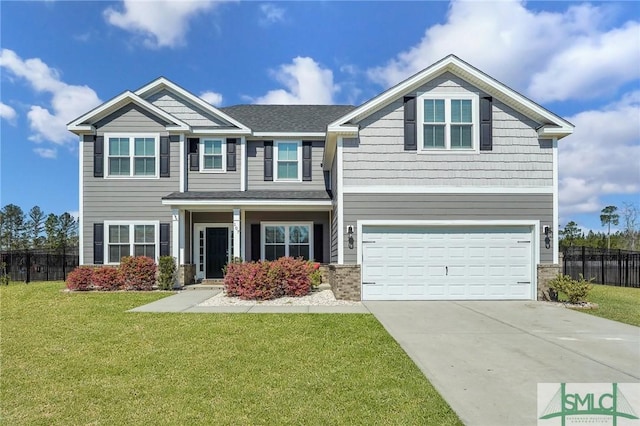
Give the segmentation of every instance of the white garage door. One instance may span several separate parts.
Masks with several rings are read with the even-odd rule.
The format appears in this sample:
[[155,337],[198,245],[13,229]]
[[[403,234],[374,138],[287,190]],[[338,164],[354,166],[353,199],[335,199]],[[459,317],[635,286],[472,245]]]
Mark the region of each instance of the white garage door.
[[495,300],[532,299],[532,257],[532,233],[530,227],[465,227],[398,227],[363,226],[362,235],[362,300]]

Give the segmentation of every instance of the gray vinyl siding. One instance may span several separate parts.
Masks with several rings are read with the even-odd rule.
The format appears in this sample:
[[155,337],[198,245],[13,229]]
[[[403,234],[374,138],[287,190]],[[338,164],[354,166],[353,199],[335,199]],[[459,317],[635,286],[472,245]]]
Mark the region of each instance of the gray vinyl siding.
[[[313,141],[312,148],[312,181],[286,182],[281,182],[275,181],[276,172],[274,175],[274,181],[264,181],[264,146],[262,141],[247,141],[247,190],[320,190],[325,189],[323,169],[321,165],[323,156],[324,144],[323,140]],[[274,157],[274,166],[277,160]]]
[[229,124],[224,122],[220,119],[206,112],[197,106],[185,100],[173,93],[167,90],[162,90],[150,96],[146,100],[184,122],[192,126],[199,127],[213,127],[226,126]]
[[[170,143],[170,177],[154,179],[114,179],[94,178],[93,173],[93,159],[94,147],[92,142],[83,142],[84,153],[83,158],[83,238],[84,264],[93,264],[93,223],[102,223],[106,220],[146,220],[153,221],[158,220],[162,223],[172,222],[171,207],[161,205],[161,198],[172,192],[179,191],[179,142]],[[152,131],[150,127],[138,131]],[[124,131],[122,127],[117,127],[118,132]],[[99,131],[104,131],[104,126]]]
[[297,211],[287,212],[279,211],[265,212],[247,211],[245,215],[245,220],[246,228],[244,240],[246,249],[246,257],[249,258],[251,253],[251,225],[263,222],[310,222],[323,225],[323,257],[327,263],[330,253],[330,237],[329,212],[305,212]]
[[[359,122],[360,127],[359,138],[345,141],[343,152],[344,164],[344,185],[401,185],[456,186],[529,187],[552,186],[552,146],[550,141],[538,139],[536,128],[540,125],[506,105],[494,99],[492,116],[493,124],[493,150],[468,153],[431,153],[423,151],[404,151],[404,117],[403,102],[401,98]],[[415,94],[444,92],[477,93],[484,95],[480,90],[450,73],[445,73],[418,89]]]
[[157,133],[166,132],[166,123],[164,121],[134,104],[129,104],[124,107],[104,118],[94,124],[97,130],[98,136],[108,132],[126,133],[127,132],[152,132]]
[[237,171],[233,172],[217,173],[203,173],[196,171],[188,171],[187,182],[187,191],[240,191],[240,159],[239,150],[238,148],[237,165]]
[[[540,220],[540,230],[545,226],[552,226],[553,216],[553,202],[551,194],[344,194],[344,227],[351,225],[357,230],[357,220]],[[346,236],[343,232],[342,242],[344,249],[344,262],[348,264],[356,263],[357,255],[357,239],[361,236],[355,235],[354,249],[349,249]],[[544,243],[544,235],[539,235],[540,263],[552,263],[552,248],[546,249]]]

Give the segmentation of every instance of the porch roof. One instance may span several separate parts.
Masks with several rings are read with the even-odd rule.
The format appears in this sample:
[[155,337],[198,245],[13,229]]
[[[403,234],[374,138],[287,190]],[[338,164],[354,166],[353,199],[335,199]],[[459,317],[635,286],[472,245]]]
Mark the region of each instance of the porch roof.
[[260,207],[287,206],[300,206],[312,208],[317,208],[321,206],[324,209],[331,206],[332,196],[330,192],[325,190],[307,191],[262,191],[254,190],[252,191],[198,191],[174,192],[162,198],[162,205],[183,206],[230,206],[234,205]]

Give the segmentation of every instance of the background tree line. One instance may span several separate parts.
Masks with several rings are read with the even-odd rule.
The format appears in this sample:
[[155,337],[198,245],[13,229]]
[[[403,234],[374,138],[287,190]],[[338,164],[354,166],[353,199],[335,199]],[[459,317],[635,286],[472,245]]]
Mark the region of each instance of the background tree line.
[[59,215],[51,213],[47,215],[39,206],[33,206],[27,214],[18,206],[14,204],[7,204],[0,211],[0,251],[7,251],[33,249],[46,249],[56,251],[61,251],[78,246],[78,223],[72,215],[66,212]]
[[[619,249],[636,251],[640,249],[640,227],[638,221],[640,214],[640,210],[637,205],[625,203],[623,208],[620,210],[615,206],[608,206],[602,209],[600,216],[601,224],[607,229],[602,232],[595,232],[592,230],[585,234],[576,222],[572,221],[568,222],[564,228],[560,230],[560,234],[559,245],[561,250],[574,246],[578,247],[582,246],[595,248],[612,249]],[[620,229],[611,234],[611,226],[617,226],[621,225]]]

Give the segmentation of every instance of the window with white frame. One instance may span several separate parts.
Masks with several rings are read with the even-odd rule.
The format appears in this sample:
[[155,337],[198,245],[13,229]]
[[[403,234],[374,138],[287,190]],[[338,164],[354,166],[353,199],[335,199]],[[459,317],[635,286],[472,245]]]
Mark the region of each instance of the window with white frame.
[[149,257],[155,260],[159,249],[158,244],[159,222],[125,222],[117,221],[115,222],[104,222],[107,229],[107,241],[105,245],[107,263],[116,264],[125,256],[144,256]]
[[478,107],[479,103],[477,95],[469,94],[447,94],[422,94],[418,99],[417,115],[421,123],[422,128],[418,130],[418,143],[422,150],[474,150],[478,148],[479,142],[479,128],[478,121],[479,111]]
[[307,260],[313,258],[312,223],[267,223],[262,225],[262,250],[261,257],[266,260],[274,260],[279,258],[288,256],[296,258],[301,257]]
[[201,155],[201,171],[206,172],[224,172],[226,168],[225,166],[226,144],[223,139],[202,138],[201,141],[201,147],[200,151]]
[[138,177],[142,178],[157,177],[159,164],[158,157],[158,153],[159,135],[135,135],[105,134],[106,146],[107,177]]
[[277,181],[300,181],[302,172],[301,149],[301,143],[298,141],[279,141],[275,143],[275,159],[274,164],[275,170],[274,174]]

